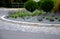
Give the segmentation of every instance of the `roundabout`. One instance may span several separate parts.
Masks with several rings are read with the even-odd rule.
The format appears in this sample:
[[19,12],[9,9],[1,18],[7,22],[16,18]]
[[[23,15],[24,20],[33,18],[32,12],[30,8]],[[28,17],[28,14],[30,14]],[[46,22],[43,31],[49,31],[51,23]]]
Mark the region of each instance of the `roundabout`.
[[[39,33],[52,34],[59,34],[60,32],[60,24],[50,24],[38,23],[32,23],[28,22],[16,21],[11,20],[4,18],[7,14],[7,12],[0,17],[1,23],[0,29],[12,30],[17,31],[30,32],[35,33]],[[11,9],[7,10],[9,9],[4,9],[7,11],[8,11]],[[2,11],[4,12],[6,11]],[[5,14],[6,14],[6,15],[5,16]]]
[[28,0],[30,1],[26,0],[25,1],[23,0],[11,0],[13,1],[9,0],[11,1],[6,0],[8,1],[4,0],[5,1],[1,0],[0,13],[0,39],[60,39],[60,3],[58,1],[52,0]]
[[[57,27],[57,25],[53,26],[50,25],[48,26],[41,24],[41,27],[40,25],[39,23],[36,24],[39,24],[38,26],[36,25],[33,24],[35,23],[28,24],[30,23],[25,22],[27,23],[23,22],[18,22],[11,20],[7,20],[9,19],[4,18],[8,13],[8,11],[12,10],[10,9],[0,9],[0,36],[3,36],[0,38],[7,39],[21,39],[19,38],[24,39],[30,39],[28,38],[33,39],[40,39],[38,38],[47,39],[57,39],[58,38],[59,39],[60,37],[60,29],[59,25],[60,27],[59,23]],[[22,23],[24,24],[19,24]],[[14,8],[13,10],[15,10]],[[32,24],[32,25],[31,26],[31,24]]]

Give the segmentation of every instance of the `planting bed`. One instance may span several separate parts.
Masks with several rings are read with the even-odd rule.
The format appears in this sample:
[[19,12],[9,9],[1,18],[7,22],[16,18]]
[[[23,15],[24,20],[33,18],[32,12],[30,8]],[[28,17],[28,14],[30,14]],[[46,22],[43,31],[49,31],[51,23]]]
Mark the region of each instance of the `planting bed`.
[[26,22],[39,23],[40,23],[53,24],[60,24],[60,14],[58,12],[57,14],[53,13],[47,13],[41,10],[42,11],[36,10],[32,13],[26,10],[21,10],[19,11],[10,11],[9,14],[4,17],[5,18],[10,20],[19,21]]

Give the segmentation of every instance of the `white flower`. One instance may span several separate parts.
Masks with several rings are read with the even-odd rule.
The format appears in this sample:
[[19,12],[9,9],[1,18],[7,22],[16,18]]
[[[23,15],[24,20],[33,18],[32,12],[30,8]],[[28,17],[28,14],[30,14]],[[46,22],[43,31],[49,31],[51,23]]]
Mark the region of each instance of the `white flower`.
[[33,0],[37,2],[41,0]]

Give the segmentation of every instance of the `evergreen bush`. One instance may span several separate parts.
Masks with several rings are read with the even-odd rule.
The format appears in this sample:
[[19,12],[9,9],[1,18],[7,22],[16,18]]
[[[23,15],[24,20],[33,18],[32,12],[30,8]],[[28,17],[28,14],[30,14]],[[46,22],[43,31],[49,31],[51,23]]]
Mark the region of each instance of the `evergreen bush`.
[[24,5],[24,6],[28,11],[33,12],[35,9],[36,11],[37,6],[37,3],[34,1],[27,1]]

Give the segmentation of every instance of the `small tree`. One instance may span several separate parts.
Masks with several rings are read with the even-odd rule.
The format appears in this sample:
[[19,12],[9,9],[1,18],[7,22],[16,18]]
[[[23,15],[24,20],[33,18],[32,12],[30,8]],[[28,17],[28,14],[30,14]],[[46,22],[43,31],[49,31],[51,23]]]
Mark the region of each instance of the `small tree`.
[[51,0],[44,0],[46,1],[42,1],[40,4],[40,8],[43,8],[41,9],[47,12],[51,12],[51,10],[52,10],[54,6],[54,2]]
[[24,6],[28,11],[33,12],[35,9],[36,11],[37,6],[37,3],[34,1],[27,1],[24,5]]

